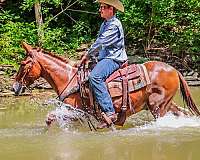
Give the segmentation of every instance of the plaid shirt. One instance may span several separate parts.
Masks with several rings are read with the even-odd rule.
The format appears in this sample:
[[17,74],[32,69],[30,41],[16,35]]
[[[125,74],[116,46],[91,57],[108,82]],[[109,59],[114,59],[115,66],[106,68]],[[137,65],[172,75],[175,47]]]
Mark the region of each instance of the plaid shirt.
[[106,58],[112,59],[119,62],[123,62],[127,60],[127,55],[125,49],[124,38],[124,34],[122,26],[120,21],[114,16],[112,18],[103,22],[100,28],[100,30],[97,38],[93,45],[89,48],[88,52],[88,56],[97,56],[98,54],[98,60],[100,60]]

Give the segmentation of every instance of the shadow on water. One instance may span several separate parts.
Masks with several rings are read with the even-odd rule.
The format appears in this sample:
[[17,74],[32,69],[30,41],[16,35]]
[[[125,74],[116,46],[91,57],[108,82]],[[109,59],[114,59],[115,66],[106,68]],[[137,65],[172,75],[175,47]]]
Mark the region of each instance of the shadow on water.
[[[182,117],[177,118],[170,114],[165,117],[158,120],[154,121],[151,115],[146,111],[141,112],[129,118],[123,129],[119,127],[117,131],[113,132],[107,130],[96,132],[90,132],[87,126],[80,127],[77,123],[73,128],[69,128],[61,129],[55,125],[47,131],[44,121],[48,112],[54,108],[50,106],[42,105],[47,98],[47,94],[42,94],[38,97],[34,98],[29,97],[7,98],[0,98],[0,159],[4,160],[28,160],[42,159],[49,160],[64,160],[68,159],[77,160],[101,160],[114,159],[118,160],[129,159],[135,159],[144,160],[148,159],[157,160],[174,159],[179,160],[199,160],[200,132],[200,119],[195,117],[189,118]],[[192,88],[192,95],[199,106],[200,104],[200,99],[198,98],[200,93],[200,88]],[[176,100],[177,103],[182,105],[180,97],[177,95]]]

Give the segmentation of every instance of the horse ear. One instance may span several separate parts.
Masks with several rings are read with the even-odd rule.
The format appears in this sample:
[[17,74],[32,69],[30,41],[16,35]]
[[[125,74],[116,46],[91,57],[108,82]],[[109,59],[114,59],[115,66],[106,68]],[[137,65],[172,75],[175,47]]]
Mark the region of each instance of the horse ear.
[[31,46],[24,42],[22,42],[22,47],[26,50],[26,54],[29,55],[31,50],[32,50],[32,46]]

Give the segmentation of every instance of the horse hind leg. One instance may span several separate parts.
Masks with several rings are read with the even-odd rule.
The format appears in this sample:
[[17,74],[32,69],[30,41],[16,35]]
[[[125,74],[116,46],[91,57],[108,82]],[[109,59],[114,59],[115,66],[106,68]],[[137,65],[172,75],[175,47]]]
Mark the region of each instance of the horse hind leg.
[[154,85],[154,86],[151,87],[151,93],[149,97],[149,108],[154,117],[154,118],[163,117],[168,111],[172,111],[175,115],[180,114],[180,109],[173,104],[172,101],[173,94],[167,94],[166,90],[162,87]]
[[179,106],[173,101],[171,101],[170,106],[168,111],[170,111],[176,116],[181,116],[190,115],[191,114],[189,110],[185,108],[183,108]]
[[152,85],[148,92],[150,93],[148,100],[148,104],[150,112],[151,112],[155,119],[156,118],[161,117],[163,115],[163,111],[161,110],[164,110],[160,107],[163,105],[165,96],[164,88],[154,85],[154,86]]
[[171,100],[172,98],[173,97],[163,98],[163,96],[157,93],[153,93],[149,99],[150,99],[150,110],[154,117],[154,118],[163,117],[166,113],[170,111],[176,116],[180,116],[191,115],[189,110],[185,108],[179,107],[176,103]]

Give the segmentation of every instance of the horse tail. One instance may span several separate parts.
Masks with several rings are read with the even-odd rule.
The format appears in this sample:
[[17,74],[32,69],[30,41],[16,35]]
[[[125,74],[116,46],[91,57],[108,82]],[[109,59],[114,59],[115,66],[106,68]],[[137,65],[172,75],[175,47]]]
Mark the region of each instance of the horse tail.
[[188,84],[187,83],[183,77],[180,72],[178,72],[180,83],[180,89],[181,93],[184,103],[186,103],[186,104],[191,112],[192,114],[196,114],[196,115],[200,116],[200,112],[196,105],[195,104],[191,96],[191,95]]

